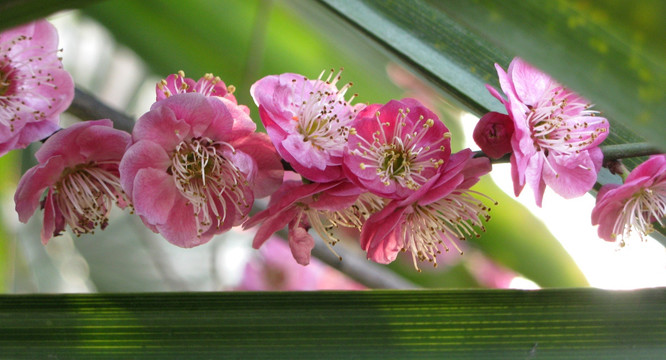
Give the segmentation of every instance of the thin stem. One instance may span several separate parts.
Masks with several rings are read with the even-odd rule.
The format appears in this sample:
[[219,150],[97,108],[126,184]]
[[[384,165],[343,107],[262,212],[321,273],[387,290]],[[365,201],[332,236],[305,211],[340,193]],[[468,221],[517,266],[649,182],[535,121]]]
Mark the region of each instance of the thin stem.
[[[605,145],[599,146],[604,155],[604,161],[613,161],[619,159],[646,156],[664,153],[666,151],[649,143],[624,143],[626,144]],[[510,154],[508,154],[498,159],[490,159],[492,164],[499,163],[508,163],[510,160]],[[481,151],[474,152],[474,157],[489,157]]]
[[110,107],[102,102],[93,95],[77,87],[75,90],[75,96],[67,112],[85,121],[90,120],[107,119],[111,119],[116,129],[123,130],[131,133],[134,125],[134,121],[131,117],[120,112]]

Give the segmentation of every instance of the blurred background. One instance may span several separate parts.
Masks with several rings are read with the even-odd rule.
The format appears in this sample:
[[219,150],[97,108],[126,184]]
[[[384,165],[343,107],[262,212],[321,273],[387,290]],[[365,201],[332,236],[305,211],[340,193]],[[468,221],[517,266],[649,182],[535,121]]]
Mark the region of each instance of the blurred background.
[[[68,232],[43,246],[39,240],[42,213],[38,211],[28,224],[19,224],[12,198],[21,173],[33,166],[36,146],[0,157],[0,167],[5,175],[0,180],[0,291],[9,293],[265,290],[361,289],[379,286],[357,272],[377,272],[377,277],[396,276],[395,287],[458,288],[523,288],[591,286],[612,289],[666,286],[666,249],[655,241],[630,240],[623,250],[598,238],[589,218],[595,200],[591,194],[575,200],[565,200],[547,191],[542,209],[535,208],[531,190],[526,189],[519,199],[514,199],[508,163],[494,166],[492,174],[475,187],[500,203],[492,209],[493,217],[482,237],[462,243],[465,254],[443,253],[436,270],[422,263],[423,272],[416,272],[407,253],[389,266],[375,266],[365,259],[352,233],[340,246],[344,249],[343,263],[361,264],[346,271],[351,278],[317,260],[305,268],[294,262],[284,241],[276,237],[258,251],[251,248],[253,233],[237,230],[215,237],[211,242],[193,249],[182,249],[171,245],[144,227],[138,218],[116,209],[107,230],[76,238]],[[394,98],[415,97],[439,114],[453,134],[454,150],[470,147],[477,149],[470,138],[477,118],[453,106],[446,98],[360,34],[343,23],[327,10],[309,1],[279,1],[261,0],[239,1],[127,1],[100,2],[85,9],[55,14],[49,19],[59,30],[64,65],[81,89],[87,90],[112,107],[135,118],[147,111],[155,98],[155,83],[180,69],[195,80],[207,73],[213,73],[235,88],[238,102],[249,106],[256,122],[259,116],[248,91],[253,82],[266,75],[293,72],[314,78],[323,70],[344,68],[342,82],[353,82],[352,93],[358,93],[355,102],[382,103]],[[64,114],[63,126],[80,119]],[[316,243],[321,253],[327,252],[323,243]]]

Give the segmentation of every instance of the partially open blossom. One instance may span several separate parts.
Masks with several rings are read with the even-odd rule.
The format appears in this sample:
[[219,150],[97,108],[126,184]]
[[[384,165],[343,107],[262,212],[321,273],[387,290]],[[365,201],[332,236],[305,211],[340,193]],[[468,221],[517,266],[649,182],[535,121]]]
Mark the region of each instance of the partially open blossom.
[[110,120],[98,120],[78,123],[58,132],[49,138],[35,154],[39,164],[27,171],[20,180],[15,196],[16,209],[20,222],[27,222],[39,205],[42,194],[48,189],[46,197],[41,204],[44,211],[44,220],[41,235],[42,242],[46,244],[52,236],[60,235],[67,225],[75,235],[94,232],[95,228],[99,227],[103,229],[107,226],[109,215],[114,203],[123,208],[129,204],[121,187],[119,177],[119,164],[124,153],[131,140],[128,133],[114,129]]
[[245,112],[226,98],[210,97],[197,93],[183,93],[173,95],[154,104],[149,111],[138,119],[133,132],[133,143],[122,160],[120,167],[121,182],[124,189],[133,202],[136,212],[153,231],[158,232],[170,242],[181,247],[193,247],[209,241],[213,236],[242,223],[246,218],[256,197],[266,196],[279,187],[282,179],[282,168],[279,158],[266,135],[253,132],[256,126]]
[[496,67],[501,87],[507,98],[503,98],[495,89],[488,87],[490,93],[503,103],[514,123],[514,131],[511,141],[512,150],[511,163],[515,195],[519,195],[526,183],[533,188],[537,205],[541,205],[546,185],[565,198],[571,198],[583,195],[593,187],[600,169],[603,156],[598,146],[608,135],[609,124],[605,118],[598,116],[596,111],[591,110],[588,101],[559,84],[544,73],[534,68],[517,57],[511,62],[507,73],[498,64]]
[[437,173],[440,166],[447,162],[451,152],[449,131],[436,115],[414,99],[407,98],[400,100],[392,100],[385,105],[376,104],[370,105],[360,112],[352,124],[349,136],[348,147],[344,156],[344,166],[345,172],[351,181],[377,195],[388,198],[403,199],[411,195]]
[[312,181],[323,182],[338,180],[343,177],[341,166],[343,151],[347,141],[349,125],[362,105],[353,107],[350,104],[353,99],[345,100],[345,95],[352,83],[346,84],[339,89],[335,86],[340,77],[340,73],[325,80],[311,80],[301,75],[289,73],[273,75],[262,78],[251,87],[251,94],[259,109],[260,116],[267,132],[281,157],[285,160],[302,176]]
[[473,134],[473,138],[475,142],[485,154],[494,159],[498,159],[512,151],[511,140],[514,130],[513,120],[508,115],[495,112],[489,112],[480,119],[475,128]]
[[383,205],[383,201],[374,195],[362,192],[359,188],[349,182],[343,181],[324,183],[313,183],[305,184],[299,181],[289,180],[283,183],[281,188],[272,195],[268,208],[256,214],[243,225],[247,229],[259,225],[253,244],[253,248],[258,248],[276,232],[288,225],[288,240],[293,256],[299,264],[305,265],[309,264],[311,251],[314,246],[314,238],[307,232],[312,227],[327,243],[329,248],[338,241],[332,230],[339,226],[356,228],[360,230],[365,219]]
[[432,177],[416,191],[404,199],[394,199],[381,210],[370,216],[365,222],[361,235],[361,246],[367,253],[368,258],[379,263],[389,263],[394,261],[399,251],[407,251],[411,252],[415,266],[418,270],[417,260],[431,262],[436,266],[437,262],[436,255],[442,253],[440,249],[449,250],[446,242],[462,253],[455,240],[463,240],[468,236],[479,236],[475,228],[484,229],[482,220],[489,221],[489,210],[478,197],[486,196],[470,189],[482,176],[492,170],[488,158],[472,158],[472,153],[468,148],[450,156],[449,160],[441,166],[445,167]]
[[55,28],[44,19],[8,30],[0,34],[0,156],[13,149],[24,148],[31,143],[49,136],[59,128],[59,115],[69,107],[74,95],[74,85],[71,76],[63,69],[58,53],[58,36]]
[[607,184],[602,187],[597,195],[597,201],[592,213],[592,225],[598,225],[598,236],[607,241],[619,241],[623,246],[625,238],[629,237],[634,230],[642,238],[654,230],[653,222],[658,222],[662,227],[666,223],[664,219],[666,212],[666,154],[652,155],[648,160],[636,167],[627,177],[624,184]]
[[231,86],[227,87],[225,83],[218,77],[210,73],[206,74],[197,81],[190,78],[186,78],[184,71],[179,71],[178,73],[169,75],[166,79],[161,80],[156,86],[156,101],[162,100],[175,94],[195,92],[208,96],[222,97],[234,103],[237,103],[235,96],[233,94],[235,87]]

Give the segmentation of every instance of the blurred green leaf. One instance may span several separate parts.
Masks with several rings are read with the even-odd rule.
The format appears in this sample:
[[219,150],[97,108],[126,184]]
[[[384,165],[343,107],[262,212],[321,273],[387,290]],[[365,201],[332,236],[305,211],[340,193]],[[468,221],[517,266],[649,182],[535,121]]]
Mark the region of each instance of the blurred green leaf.
[[36,19],[45,17],[55,12],[68,9],[74,9],[86,6],[100,0],[4,0],[0,2],[0,30],[10,28]]
[[[358,101],[367,102],[384,102],[399,96],[400,91],[387,77],[384,68],[387,59],[378,62],[377,50],[365,49],[363,57],[341,51],[339,47],[322,40],[318,33],[279,3],[273,4],[268,15],[262,13],[271,2],[258,0],[221,2],[206,0],[188,1],[185,7],[180,2],[155,0],[139,1],[122,0],[102,3],[85,8],[85,12],[108,28],[118,41],[132,48],[149,66],[152,71],[162,77],[180,70],[195,78],[211,72],[221,77],[227,85],[237,85],[236,95],[240,103],[253,104],[249,91],[249,85],[264,75],[291,72],[299,73],[312,78],[317,76],[324,70],[345,68],[342,81],[355,83],[351,90],[360,94]],[[357,80],[370,78],[374,81],[370,83]],[[264,44],[263,50],[253,48]],[[259,38],[263,44],[255,43]],[[264,33],[263,37],[254,33]]]
[[415,291],[256,293],[197,293],[0,296],[0,345],[2,357],[14,359],[56,358],[105,359],[182,359],[205,358],[283,359],[317,358],[322,359],[444,359],[660,359],[666,351],[666,322],[666,289],[652,289],[629,292],[616,292],[593,289],[532,291]]

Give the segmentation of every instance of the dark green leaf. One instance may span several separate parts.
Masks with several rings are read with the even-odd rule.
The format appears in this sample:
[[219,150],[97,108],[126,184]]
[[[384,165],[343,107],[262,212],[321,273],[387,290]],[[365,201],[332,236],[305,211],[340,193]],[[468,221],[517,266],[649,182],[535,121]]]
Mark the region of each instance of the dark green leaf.
[[660,359],[666,351],[666,289],[654,289],[625,292],[614,292],[591,289],[519,291],[468,291],[256,293],[187,293],[122,295],[114,294],[82,295],[0,296],[0,346],[3,358],[18,359],[56,358],[61,359],[192,359],[196,358],[291,359],[317,358],[322,359],[408,359]]
[[10,28],[36,19],[45,17],[55,12],[63,10],[79,8],[89,5],[94,2],[100,0],[5,0],[0,2],[0,30]]

